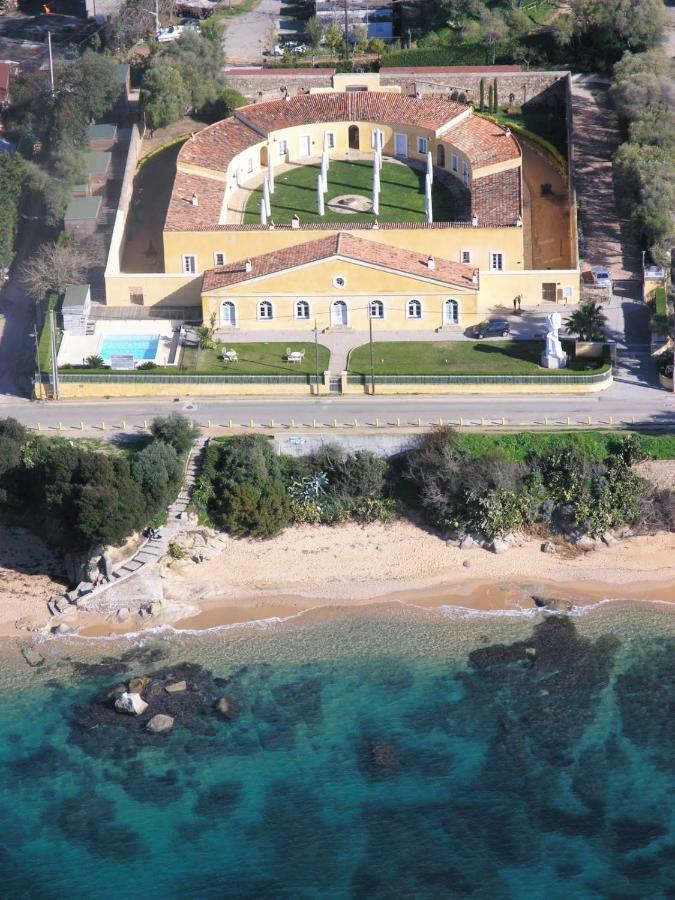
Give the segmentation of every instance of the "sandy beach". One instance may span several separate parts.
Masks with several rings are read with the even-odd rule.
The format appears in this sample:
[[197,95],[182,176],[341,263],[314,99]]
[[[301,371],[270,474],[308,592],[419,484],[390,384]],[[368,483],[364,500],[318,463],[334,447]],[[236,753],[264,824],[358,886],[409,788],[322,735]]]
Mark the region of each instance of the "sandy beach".
[[[541,538],[524,537],[520,546],[498,555],[477,547],[465,551],[409,522],[402,519],[388,525],[344,525],[338,528],[307,526],[293,527],[271,541],[225,538],[222,550],[199,565],[189,560],[165,560],[158,568],[152,586],[161,593],[161,617],[142,621],[135,615],[122,624],[113,615],[77,610],[71,620],[83,637],[117,634],[163,625],[192,630],[251,621],[281,619],[319,609],[326,615],[327,607],[346,615],[350,608],[395,603],[415,607],[454,606],[480,610],[520,610],[533,608],[532,594],[572,598],[577,605],[608,599],[672,602],[675,598],[675,534],[632,537],[584,554],[559,541],[554,555],[541,552]],[[6,549],[13,540],[12,554],[5,553],[0,572],[0,635],[25,634],[26,623],[49,625],[46,601],[61,590],[58,561],[52,557],[39,574],[29,572],[31,553],[46,551],[27,541],[26,534],[3,533]]]

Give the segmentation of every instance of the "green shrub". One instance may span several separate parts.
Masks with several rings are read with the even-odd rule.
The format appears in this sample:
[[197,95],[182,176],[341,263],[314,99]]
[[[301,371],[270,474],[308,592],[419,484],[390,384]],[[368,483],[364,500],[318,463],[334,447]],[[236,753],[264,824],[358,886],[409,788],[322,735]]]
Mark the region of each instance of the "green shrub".
[[163,441],[172,446],[180,456],[188,452],[199,433],[198,429],[185,417],[178,414],[173,413],[166,417],[156,417],[151,424],[151,433],[155,439]]
[[85,366],[89,368],[95,369],[99,369],[104,368],[104,361],[102,357],[98,355],[89,355],[85,360]]
[[208,511],[213,523],[235,534],[267,537],[276,534],[288,524],[290,512],[289,498],[282,480],[278,461],[265,437],[261,435],[248,435],[209,445],[202,473],[211,479],[213,492],[208,501]]
[[171,542],[168,546],[168,551],[169,555],[172,559],[181,560],[185,558],[186,554],[183,548],[179,544],[175,542]]

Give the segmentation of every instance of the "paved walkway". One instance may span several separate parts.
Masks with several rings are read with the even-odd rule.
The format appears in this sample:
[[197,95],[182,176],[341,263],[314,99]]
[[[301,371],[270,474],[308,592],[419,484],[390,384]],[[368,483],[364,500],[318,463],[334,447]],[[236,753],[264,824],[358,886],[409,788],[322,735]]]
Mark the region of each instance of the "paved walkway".
[[615,292],[621,296],[638,297],[640,289],[639,284],[641,258],[636,245],[628,233],[627,220],[620,215],[617,207],[612,160],[620,141],[618,121],[609,97],[606,79],[595,81],[575,76],[572,80],[572,100],[574,123],[574,172],[585,246],[584,255],[585,268],[595,265],[606,265],[612,272]]
[[262,52],[265,48],[268,34],[272,25],[278,31],[280,27],[281,0],[262,0],[249,12],[227,18],[223,44],[226,62],[230,65],[261,64],[264,60]]

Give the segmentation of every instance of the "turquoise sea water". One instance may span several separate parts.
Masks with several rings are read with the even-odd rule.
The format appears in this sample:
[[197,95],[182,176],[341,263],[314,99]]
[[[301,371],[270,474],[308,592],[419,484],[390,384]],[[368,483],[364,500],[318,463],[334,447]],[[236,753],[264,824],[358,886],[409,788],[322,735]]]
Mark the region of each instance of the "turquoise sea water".
[[[2,668],[0,702],[0,896],[10,898],[411,898],[666,898],[675,896],[675,615],[666,607],[606,605],[573,620],[493,616],[449,617],[437,612],[400,612],[195,635],[161,635],[119,642],[51,641],[44,645],[45,665],[30,670],[10,646]],[[154,703],[175,703],[176,724],[171,734],[149,736],[138,721],[114,714],[101,697],[114,686],[144,672],[187,679],[190,690],[169,701],[161,688]],[[239,713],[229,721],[215,713],[214,702],[226,695]]]

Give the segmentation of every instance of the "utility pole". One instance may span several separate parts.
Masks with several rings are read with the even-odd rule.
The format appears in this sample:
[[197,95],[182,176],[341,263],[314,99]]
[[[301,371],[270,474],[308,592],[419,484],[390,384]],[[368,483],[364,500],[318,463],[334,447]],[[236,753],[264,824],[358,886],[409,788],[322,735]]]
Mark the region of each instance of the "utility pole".
[[34,329],[33,336],[35,340],[35,361],[39,390],[39,399],[43,400],[43,388],[42,383],[39,353],[39,332],[37,322],[37,316],[34,321]]
[[345,57],[348,61],[349,57],[349,19],[348,4],[349,0],[344,0],[344,28],[345,50]]
[[369,305],[369,338],[370,360],[370,371],[371,391],[371,395],[374,395],[375,391],[374,370],[373,330],[372,319],[372,307]]
[[58,376],[57,353],[56,331],[55,324],[55,314],[52,308],[49,312],[52,368],[53,399],[59,400],[59,385]]
[[55,85],[54,76],[53,59],[52,48],[51,31],[48,31],[48,48],[49,64],[50,76],[51,94],[53,98],[55,94]]
[[318,396],[319,390],[319,354],[318,333],[318,329],[317,320],[315,319],[314,331],[315,341],[315,360],[316,382],[316,392]]

